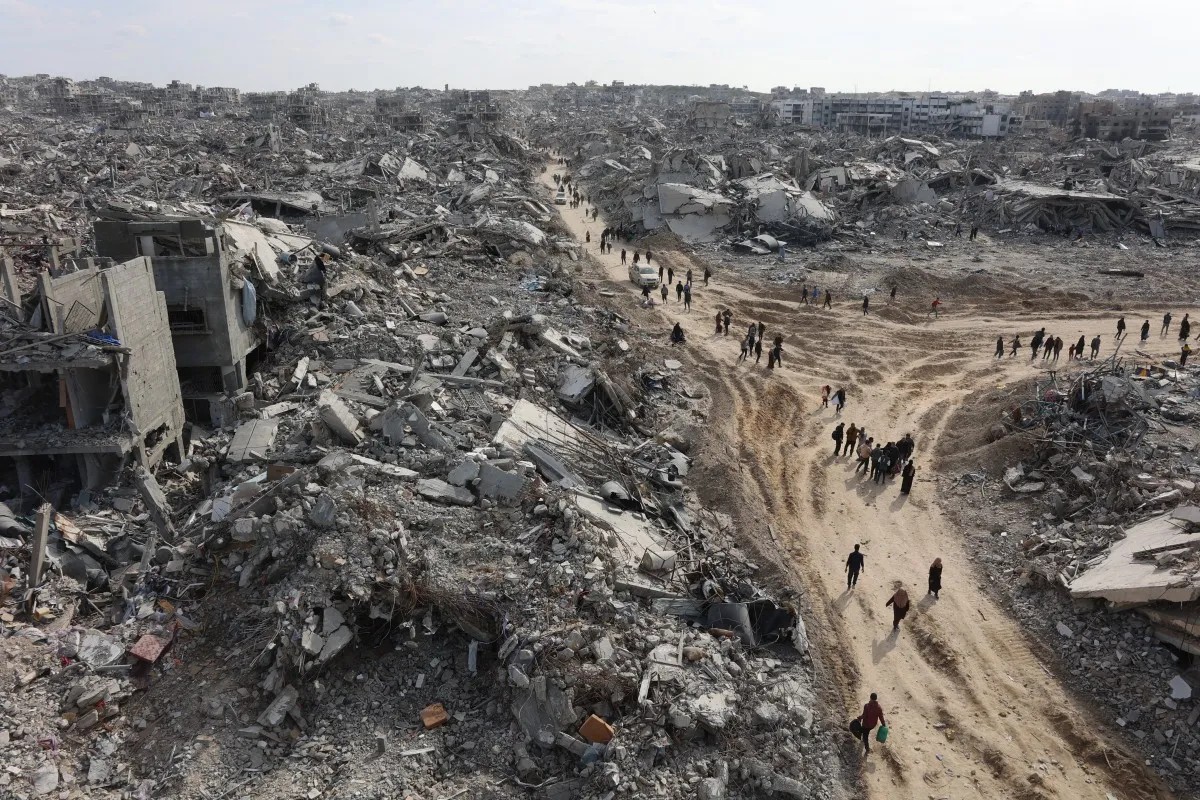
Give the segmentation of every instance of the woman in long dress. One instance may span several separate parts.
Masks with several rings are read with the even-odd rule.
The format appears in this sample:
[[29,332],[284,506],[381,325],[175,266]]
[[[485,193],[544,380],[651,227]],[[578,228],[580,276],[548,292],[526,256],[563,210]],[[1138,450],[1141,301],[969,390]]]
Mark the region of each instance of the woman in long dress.
[[902,483],[900,491],[904,494],[909,494],[914,480],[916,469],[911,458],[906,464],[902,473]]
[[892,606],[894,616],[893,629],[898,631],[900,622],[905,618],[909,610],[909,597],[905,589],[899,588],[894,593],[885,606]]
[[928,590],[937,600],[942,586],[942,571],[943,567],[941,558],[937,558],[929,568],[928,581]]

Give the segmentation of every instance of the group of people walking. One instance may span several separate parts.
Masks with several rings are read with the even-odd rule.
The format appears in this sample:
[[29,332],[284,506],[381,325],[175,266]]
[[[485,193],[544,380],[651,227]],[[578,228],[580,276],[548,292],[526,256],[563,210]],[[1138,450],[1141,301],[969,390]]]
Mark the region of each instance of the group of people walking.
[[[852,732],[862,740],[865,756],[870,754],[871,731],[878,725],[885,726],[880,735],[876,737],[879,742],[887,739],[886,720],[883,709],[879,702],[877,693],[871,693],[868,703],[864,705],[863,712],[853,720],[850,727]],[[893,613],[893,632],[898,633],[901,623],[907,616],[911,607],[911,600],[907,589],[901,584],[897,584],[885,604],[885,608],[890,607]],[[865,570],[865,557],[860,544],[855,544],[845,563],[848,592],[855,588],[859,577]],[[934,560],[928,570],[927,580],[928,592],[935,600],[939,599],[942,586],[943,563],[940,557]]]
[[[1029,339],[1030,361],[1036,360],[1040,352],[1043,361],[1058,361],[1065,342],[1061,337],[1047,335],[1043,326]],[[1102,336],[1097,334],[1089,342],[1083,334],[1068,347],[1068,360],[1083,360],[1086,352],[1089,360],[1095,360],[1099,355],[1102,343]],[[1019,332],[1006,344],[1003,335],[997,335],[994,357],[1002,360],[1007,352],[1009,358],[1015,357],[1022,345]],[[1191,349],[1187,342],[1191,327],[1189,314],[1185,314],[1178,328],[1178,338],[1181,343],[1180,365],[1184,366]],[[1117,320],[1114,340],[1119,343],[1127,338],[1127,325],[1125,317],[1121,316]],[[1140,327],[1140,343],[1145,344],[1150,338],[1152,327],[1149,319],[1145,319]],[[1163,317],[1159,337],[1165,337],[1169,332],[1173,317],[1168,311]]]
[[915,442],[909,433],[897,441],[889,441],[885,444],[880,443],[866,433],[865,427],[859,428],[853,423],[846,429],[844,423],[839,423],[832,432],[835,457],[854,454],[857,458],[854,474],[869,475],[873,483],[884,484],[890,478],[901,476],[901,494],[910,494],[915,477],[916,469],[912,456],[915,449]]
[[[756,323],[750,323],[746,336],[742,338],[739,358],[736,363],[748,362],[750,356],[754,355],[756,364],[760,362],[763,351],[766,327],[764,323],[760,321]],[[775,334],[773,342],[768,351],[768,362],[767,369],[773,370],[778,366],[782,366],[783,342],[783,334]],[[717,328],[715,333],[728,335],[729,327],[732,317],[732,313],[728,308],[722,312],[718,312],[716,318]]]

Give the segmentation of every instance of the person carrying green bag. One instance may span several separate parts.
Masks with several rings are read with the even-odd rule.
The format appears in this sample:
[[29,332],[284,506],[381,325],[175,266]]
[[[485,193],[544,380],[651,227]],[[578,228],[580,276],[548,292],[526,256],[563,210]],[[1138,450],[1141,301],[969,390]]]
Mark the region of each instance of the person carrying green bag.
[[882,723],[877,739],[880,743],[886,740],[888,728],[886,722],[884,711],[878,701],[876,693],[871,693],[869,702],[864,707],[862,715],[858,718],[861,724],[861,737],[864,747],[864,755],[870,755],[870,740],[871,732],[878,724]]

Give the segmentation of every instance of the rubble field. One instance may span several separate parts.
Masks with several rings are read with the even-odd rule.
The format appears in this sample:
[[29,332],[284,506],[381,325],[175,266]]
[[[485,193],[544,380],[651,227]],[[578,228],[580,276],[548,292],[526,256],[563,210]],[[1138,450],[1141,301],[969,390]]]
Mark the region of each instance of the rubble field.
[[[1195,152],[1194,137],[1117,144],[1029,137],[1004,145],[936,137],[875,139],[807,130],[687,130],[669,110],[555,111],[539,89],[493,98],[422,90],[379,117],[352,96],[324,106],[314,86],[280,109],[123,119],[0,107],[0,639],[0,765],[0,796],[18,798],[544,798],[1155,797],[1195,792],[1200,761],[1190,607],[1198,601],[1193,457],[1200,382],[1175,345],[1195,275],[1200,206],[1176,168]],[[856,422],[883,441],[916,435],[914,494],[861,477],[829,447],[835,422]],[[1068,364],[1023,355],[1041,326],[1069,340],[1103,334],[1100,357]],[[877,690],[894,733],[865,761],[845,725]],[[620,251],[638,252],[680,284],[647,300],[630,282]],[[737,362],[738,343],[753,322],[781,338],[782,366]],[[917,601],[899,633],[890,633],[887,598],[903,584]],[[857,588],[845,590],[845,556],[859,542],[869,559]],[[947,561],[945,594],[922,596],[932,558]],[[991,359],[996,336],[1023,342],[1017,358]],[[847,389],[842,415],[818,400],[822,386]],[[674,294],[691,271],[692,311]],[[1117,348],[1111,333],[1124,313],[1130,334]],[[728,309],[733,333],[715,332],[714,319]],[[568,177],[575,202],[554,199]],[[1134,345],[1147,315],[1153,335]]]

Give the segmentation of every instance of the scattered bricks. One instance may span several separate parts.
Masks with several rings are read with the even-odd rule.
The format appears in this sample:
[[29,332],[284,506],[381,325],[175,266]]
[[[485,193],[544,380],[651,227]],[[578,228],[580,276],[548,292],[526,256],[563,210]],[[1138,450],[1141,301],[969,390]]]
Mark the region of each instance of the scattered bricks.
[[589,742],[598,743],[607,743],[612,740],[614,733],[614,729],[605,721],[599,717],[593,714],[587,718],[579,730],[579,734]]
[[420,718],[425,729],[430,730],[441,726],[445,724],[449,721],[449,716],[442,703],[434,703],[424,708],[420,713]]
[[142,636],[129,650],[129,654],[145,661],[153,663],[157,661],[165,650],[170,644],[172,640],[147,634]]

